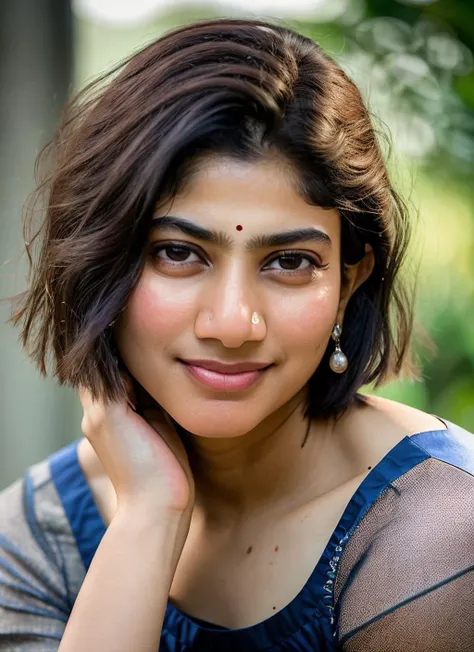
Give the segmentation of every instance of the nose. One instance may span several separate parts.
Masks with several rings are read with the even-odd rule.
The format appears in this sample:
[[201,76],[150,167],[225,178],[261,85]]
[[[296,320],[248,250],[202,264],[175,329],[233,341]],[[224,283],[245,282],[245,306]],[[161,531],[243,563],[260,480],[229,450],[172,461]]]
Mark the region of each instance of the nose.
[[[203,299],[195,324],[195,334],[198,339],[219,339],[226,348],[237,348],[249,341],[262,341],[266,335],[266,326],[262,310],[255,292],[250,286],[249,282],[240,271],[234,270],[207,289],[206,295]],[[256,312],[259,319],[252,318]]]

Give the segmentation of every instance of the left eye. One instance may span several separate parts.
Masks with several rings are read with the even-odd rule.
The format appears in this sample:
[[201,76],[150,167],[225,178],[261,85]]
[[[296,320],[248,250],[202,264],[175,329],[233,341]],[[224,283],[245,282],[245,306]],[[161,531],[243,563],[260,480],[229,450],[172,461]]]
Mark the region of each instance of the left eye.
[[288,272],[307,271],[318,265],[311,257],[296,253],[293,254],[287,254],[281,255],[271,261],[267,265],[273,265],[277,262],[279,266],[272,268],[279,270]]

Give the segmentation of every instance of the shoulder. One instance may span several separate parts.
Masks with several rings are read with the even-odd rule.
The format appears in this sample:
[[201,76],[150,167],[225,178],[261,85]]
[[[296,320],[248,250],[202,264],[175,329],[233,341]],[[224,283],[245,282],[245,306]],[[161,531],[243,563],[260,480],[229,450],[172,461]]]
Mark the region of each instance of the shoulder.
[[401,458],[398,475],[393,474],[385,489],[364,516],[365,525],[371,520],[388,534],[403,536],[407,542],[417,537],[417,533],[427,537],[424,543],[424,551],[431,546],[449,545],[464,533],[474,537],[474,434],[453,423],[437,418],[429,428],[407,435],[395,449],[395,457]]
[[45,545],[45,533],[52,522],[50,509],[55,503],[54,489],[48,462],[45,460],[28,468],[24,476],[0,492],[0,532],[3,537],[8,537],[11,541],[25,544],[31,537],[49,557],[49,546]]
[[363,433],[356,443],[362,442],[371,452],[375,451],[384,454],[400,441],[407,437],[428,456],[444,461],[474,475],[474,435],[461,427],[441,417],[432,415],[407,405],[379,397],[365,396],[362,408],[349,423],[350,429],[350,437],[354,439],[353,432]]
[[467,461],[472,458],[473,436],[465,430],[438,417],[401,403],[378,397],[367,395],[362,397],[361,403],[341,420],[340,437],[343,449],[347,458],[356,461],[355,469],[359,474],[361,469],[374,466],[392,452],[399,443],[408,440],[402,451],[398,448],[397,453],[405,454],[410,451],[414,464],[420,458],[431,456],[446,460],[448,464],[456,459],[462,468],[466,470],[472,469],[472,464]]
[[[471,541],[474,536],[474,434],[448,421],[444,421],[446,427],[417,433],[410,437],[410,443],[426,455],[425,459],[400,478],[394,483],[399,489],[398,511],[414,529],[418,527],[416,523],[424,524],[425,529],[431,521],[431,535],[426,542],[424,550],[432,548],[440,552],[443,548],[447,555],[450,547],[462,542]],[[408,529],[406,537],[413,536]]]
[[[375,501],[366,510],[354,530],[344,552],[340,569],[343,576],[356,566],[359,584],[374,578],[374,572],[380,580],[380,571],[389,572],[400,591],[421,576],[438,578],[439,572],[455,574],[466,560],[466,568],[474,563],[474,549],[472,542],[474,535],[474,434],[446,421],[446,427],[424,431],[405,438],[397,449],[405,459],[415,451],[416,463],[402,463],[402,472],[392,477]],[[382,594],[385,589],[382,581],[380,587]]]
[[413,435],[410,440],[426,452],[430,457],[474,476],[474,434],[457,425],[445,420],[444,419],[445,428],[420,432]]
[[382,637],[392,651],[411,649],[434,652],[470,649],[474,627],[472,612],[472,586],[474,565],[474,434],[446,421],[446,426],[412,434],[403,444],[403,452],[410,455],[412,450],[421,451],[416,463],[389,484],[365,513],[352,534],[342,555],[336,583],[336,596],[340,610],[340,640],[341,648],[367,652],[378,650]]
[[25,645],[44,650],[57,649],[57,641],[61,640],[65,626],[85,575],[84,567],[54,482],[51,466],[51,459],[47,459],[29,468],[23,477],[0,492],[0,648],[4,649],[2,643],[10,649],[23,649]]
[[58,592],[69,591],[73,594],[81,584],[84,572],[72,532],[54,483],[51,471],[51,460],[48,458],[28,468],[24,476],[0,492],[0,556],[3,562],[0,568],[0,583],[6,583],[18,573],[34,583],[39,579],[51,585]]

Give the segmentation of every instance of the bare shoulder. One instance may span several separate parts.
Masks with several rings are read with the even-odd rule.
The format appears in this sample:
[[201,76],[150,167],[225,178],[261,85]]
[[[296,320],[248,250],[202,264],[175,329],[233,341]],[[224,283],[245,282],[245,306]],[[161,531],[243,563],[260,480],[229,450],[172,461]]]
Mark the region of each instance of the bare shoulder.
[[405,437],[427,431],[445,429],[446,425],[439,418],[409,406],[386,399],[367,395],[365,404],[350,409],[341,420],[340,424],[337,428],[338,444],[341,454],[353,468],[355,473],[362,469],[372,468],[394,447]]
[[404,436],[408,436],[420,433],[425,431],[445,429],[447,425],[438,417],[402,403],[379,397],[371,396],[367,396],[367,401],[369,406],[378,413],[381,419],[386,420],[388,424],[403,431]]

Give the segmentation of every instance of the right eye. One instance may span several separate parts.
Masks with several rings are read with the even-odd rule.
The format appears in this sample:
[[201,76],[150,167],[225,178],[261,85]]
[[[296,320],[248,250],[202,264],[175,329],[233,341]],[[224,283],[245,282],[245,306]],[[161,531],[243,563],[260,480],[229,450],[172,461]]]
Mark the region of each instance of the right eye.
[[190,254],[194,253],[187,248],[182,246],[177,246],[173,245],[164,247],[155,252],[155,256],[159,257],[161,259],[170,260],[174,262],[185,262],[190,255]]
[[192,247],[188,245],[177,243],[164,243],[156,246],[152,249],[151,255],[154,261],[159,267],[170,268],[184,268],[201,264],[204,262],[201,255]]

